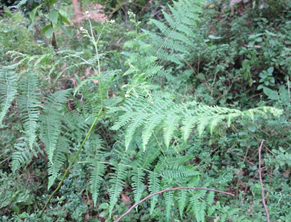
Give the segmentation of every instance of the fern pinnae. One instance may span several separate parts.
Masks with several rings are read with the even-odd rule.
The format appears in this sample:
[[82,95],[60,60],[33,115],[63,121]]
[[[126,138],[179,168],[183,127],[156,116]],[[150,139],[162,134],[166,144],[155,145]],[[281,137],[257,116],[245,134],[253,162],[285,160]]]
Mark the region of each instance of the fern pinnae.
[[218,124],[222,122],[225,118],[224,116],[218,116],[216,117],[215,117],[211,119],[209,124],[210,134],[212,135],[215,128]]
[[57,139],[55,149],[52,156],[52,161],[49,161],[48,164],[48,172],[50,176],[49,175],[48,191],[50,188],[54,183],[56,179],[59,174],[60,170],[64,163],[67,159],[66,154],[68,152],[68,148],[70,143],[70,140],[67,138],[63,136],[59,135]]
[[26,76],[25,75],[25,79],[20,82],[20,95],[21,93],[20,100],[21,110],[22,110],[21,114],[23,122],[23,125],[25,132],[29,139],[29,141],[28,141],[30,149],[32,149],[33,144],[36,138],[36,131],[38,127],[39,126],[37,122],[39,117],[39,106],[40,102],[38,98],[39,98],[39,96],[37,92],[38,80],[34,73]]
[[88,142],[84,148],[86,148],[85,152],[89,153],[89,157],[88,160],[90,164],[91,169],[90,172],[90,191],[92,195],[94,206],[96,206],[97,201],[99,194],[101,184],[103,181],[103,174],[104,176],[106,170],[106,166],[105,163],[101,162],[103,154],[104,154],[104,143],[103,141],[98,134],[91,134],[90,140]]
[[198,120],[197,116],[187,116],[183,121],[183,125],[181,129],[182,131],[183,139],[184,143],[187,143],[188,137],[189,139],[190,134],[198,121]]
[[110,217],[111,217],[113,210],[114,207],[117,202],[118,198],[119,197],[121,193],[125,183],[124,181],[127,175],[127,167],[121,164],[116,164],[113,168],[115,171],[116,172],[111,174],[111,179],[109,180],[111,184],[109,191],[110,193],[110,200],[109,213]]
[[92,164],[92,168],[91,172],[90,183],[91,184],[90,187],[92,195],[92,199],[93,199],[94,206],[96,206],[98,195],[99,197],[99,191],[102,180],[103,181],[102,177],[105,173],[106,167],[106,165],[97,161],[94,161]]
[[184,210],[188,201],[187,194],[187,190],[185,189],[183,189],[177,192],[178,196],[177,195],[179,210],[181,220],[182,219],[183,219]]
[[13,71],[8,69],[2,68],[0,70],[0,106],[1,110],[0,115],[0,128],[4,127],[3,126],[2,122],[8,110],[11,105],[12,101],[13,101],[17,94],[17,85],[18,75]]
[[110,128],[113,130],[118,130],[122,127],[126,125],[128,123],[133,119],[134,119],[135,116],[139,114],[137,113],[132,112],[128,112],[126,113],[120,117],[118,121],[114,124],[115,125]]
[[146,188],[146,187],[143,182],[145,178],[145,173],[143,169],[137,167],[133,169],[132,174],[133,174],[132,179],[133,183],[132,184],[134,196],[134,199],[135,203],[139,202],[141,200],[142,196],[143,193]]
[[174,198],[173,199],[174,193],[173,191],[169,191],[169,192],[164,193],[164,195],[166,206],[165,205],[166,211],[166,220],[169,221],[170,221],[170,216],[173,202]]
[[197,222],[204,222],[205,220],[205,211],[206,205],[202,203],[205,202],[200,199],[205,197],[206,191],[204,190],[196,190],[195,189],[194,194],[191,198],[190,196],[190,202],[192,206],[192,209],[195,214],[195,219],[196,217]]
[[44,106],[44,109],[43,114],[40,115],[41,124],[40,131],[40,138],[43,142],[45,145],[48,156],[51,163],[52,165],[53,163],[54,150],[56,149],[56,145],[61,131],[61,119],[63,115],[62,112],[60,112],[66,102],[66,98],[69,91],[67,90],[63,90],[65,91],[58,91],[51,95],[47,98],[48,102],[48,106]]
[[14,172],[20,168],[22,164],[28,163],[31,160],[32,156],[32,155],[29,148],[28,150],[28,146],[27,139],[26,137],[20,137],[17,141],[14,146],[15,149],[13,153],[12,154],[12,164],[11,162],[12,168],[12,172]]
[[160,124],[164,117],[163,115],[155,114],[157,115],[153,115],[144,125],[144,129],[142,133],[143,145],[143,150],[145,150],[148,142],[153,133],[155,127]]
[[144,124],[144,120],[149,117],[149,114],[145,113],[137,113],[136,118],[134,118],[134,120],[127,128],[125,136],[125,146],[126,150],[127,150],[132,139],[136,129]]
[[[160,183],[159,175],[158,174],[154,172],[150,172],[149,175],[149,190],[151,194],[155,193],[161,190]],[[150,214],[152,214],[155,208],[156,202],[157,204],[158,196],[153,196],[151,199]]]
[[211,206],[214,204],[214,199],[215,193],[213,192],[208,192],[206,200],[205,199],[206,203],[210,206],[207,208],[207,215],[210,216],[214,213],[215,209],[215,206]]
[[164,122],[164,138],[166,147],[169,148],[170,140],[172,139],[174,130],[176,130],[178,124],[181,118],[180,116],[176,115],[169,115]]
[[55,151],[58,137],[61,131],[61,123],[58,121],[52,121],[53,116],[41,115],[40,116],[41,123],[40,138],[46,147],[46,151],[51,164],[53,164],[53,160],[54,152]]
[[142,161],[143,159],[141,166],[141,168],[145,169],[146,168],[159,156],[161,152],[160,149],[156,149],[155,147],[149,147],[149,148],[145,150],[142,154]]

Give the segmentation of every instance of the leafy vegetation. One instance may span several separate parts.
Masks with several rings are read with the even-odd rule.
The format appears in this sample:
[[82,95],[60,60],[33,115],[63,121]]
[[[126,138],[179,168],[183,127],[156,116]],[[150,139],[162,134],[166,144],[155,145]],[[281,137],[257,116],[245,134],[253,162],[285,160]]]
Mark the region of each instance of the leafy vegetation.
[[[0,173],[1,221],[226,221],[290,221],[290,174],[291,170],[290,137],[290,18],[289,1],[226,1],[179,0],[175,2],[150,2],[138,1],[136,5],[101,2],[107,8],[97,7],[105,22],[95,21],[88,2],[84,2],[84,17],[79,25],[74,26],[71,2],[58,2],[52,1],[30,8],[26,5],[34,1],[22,1],[19,11],[13,13],[6,10],[0,21],[0,41],[3,46],[0,50],[0,116],[1,169]],[[48,44],[49,40],[59,44]]]

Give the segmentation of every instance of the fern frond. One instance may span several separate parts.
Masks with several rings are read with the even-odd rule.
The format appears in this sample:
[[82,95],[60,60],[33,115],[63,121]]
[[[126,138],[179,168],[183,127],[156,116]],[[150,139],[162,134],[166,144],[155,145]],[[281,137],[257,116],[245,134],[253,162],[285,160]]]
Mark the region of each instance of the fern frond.
[[125,183],[124,181],[127,175],[127,167],[121,164],[118,164],[112,168],[116,171],[110,175],[111,179],[109,180],[111,185],[109,190],[110,196],[110,201],[109,212],[110,218],[113,211],[113,209],[121,193]]
[[32,150],[32,146],[36,138],[36,131],[39,125],[38,124],[40,101],[39,100],[39,95],[37,92],[39,84],[38,80],[34,73],[30,73],[32,74],[27,75],[24,79],[20,81],[19,85],[20,95],[20,100],[21,116],[23,121],[23,125],[25,132],[29,139],[29,146]]
[[184,210],[186,206],[188,200],[187,195],[187,190],[185,189],[183,189],[178,192],[178,197],[177,197],[178,199],[179,211],[181,219],[183,219],[183,216]]
[[8,69],[2,68],[0,70],[0,111],[1,109],[0,116],[0,128],[4,127],[3,126],[2,123],[5,116],[12,102],[17,94],[17,85],[18,75],[13,71]]
[[98,134],[94,134],[96,135],[91,135],[88,148],[90,151],[94,151],[92,155],[90,155],[89,161],[92,169],[91,171],[90,182],[91,186],[90,187],[94,204],[94,206],[96,206],[97,200],[99,194],[101,183],[103,180],[103,175],[105,174],[106,166],[105,164],[100,162],[104,153],[104,143],[103,141]]
[[60,170],[64,163],[67,159],[66,154],[68,153],[68,149],[70,144],[70,140],[67,138],[63,136],[59,135],[56,142],[55,147],[52,154],[51,161],[48,162],[48,173],[50,176],[49,175],[48,191],[50,188],[54,183],[56,179],[59,174]]
[[63,107],[66,103],[67,97],[69,91],[68,90],[64,90],[62,91],[58,91],[48,97],[45,105],[44,106],[43,114],[41,114],[39,118],[41,122],[40,133],[40,138],[44,144],[45,145],[47,154],[50,161],[53,166],[53,164],[54,152],[57,147],[57,144],[61,130],[63,113],[62,112]]
[[96,206],[97,200],[99,193],[100,186],[103,179],[102,178],[103,174],[104,175],[106,169],[106,165],[102,163],[95,161],[94,163],[93,161],[91,175],[90,179],[91,187],[90,185],[93,200],[94,204],[94,206]]
[[176,115],[171,115],[167,117],[164,122],[164,138],[166,147],[169,148],[170,141],[172,137],[173,133],[176,129],[180,120],[181,117]]
[[12,171],[14,172],[19,169],[21,165],[27,163],[31,160],[32,156],[30,149],[28,147],[27,138],[23,137],[20,137],[14,146],[15,150],[16,149],[12,154]]
[[135,203],[136,203],[141,200],[142,194],[144,191],[146,187],[143,182],[145,178],[145,172],[142,170],[144,169],[136,168],[131,171],[132,175],[133,175],[132,178],[133,183],[132,184],[134,196],[134,199]]
[[209,206],[207,210],[207,215],[210,216],[214,213],[215,209],[215,206],[212,206],[214,202],[214,197],[215,193],[213,192],[208,192],[206,200],[206,202]]
[[195,217],[197,222],[203,222],[205,221],[205,217],[206,213],[205,212],[206,206],[205,201],[200,200],[203,199],[206,193],[206,191],[204,190],[196,190],[195,189],[194,194],[191,198],[190,196],[190,202],[192,206],[192,209],[195,214]]
[[173,198],[174,200],[173,196],[174,192],[172,191],[164,193],[164,196],[166,204],[165,209],[166,207],[166,220],[169,221],[170,221],[170,215],[173,202]]
[[126,131],[125,138],[125,144],[126,150],[128,149],[130,142],[132,139],[136,129],[142,125],[145,119],[147,119],[149,116],[149,114],[145,114],[143,113],[141,114],[137,113],[133,113],[137,115],[133,115],[134,122],[131,123],[128,127]]
[[156,114],[158,115],[153,115],[152,117],[148,119],[147,124],[144,124],[144,129],[142,133],[143,145],[143,150],[145,150],[149,140],[152,135],[154,131],[154,128],[159,125],[162,120],[163,120],[164,116],[162,115]]
[[[202,2],[191,0],[181,0],[177,2],[174,2],[174,6],[169,6],[171,14],[163,12],[165,18],[169,26],[167,26],[163,23],[157,20],[151,18],[151,20],[161,32],[161,37],[149,31],[143,30],[151,38],[153,46],[153,52],[159,59],[166,60],[179,64],[181,64],[180,60],[182,54],[187,53],[189,47],[193,47],[193,39],[195,36],[193,31],[193,27],[199,19],[199,14],[201,11]],[[169,55],[166,51],[170,51]],[[181,54],[178,56],[176,55]]]
[[[160,183],[159,174],[152,172],[150,172],[149,175],[149,190],[151,194],[155,193],[161,190]],[[151,199],[150,215],[151,214],[152,214],[155,208],[156,202],[157,204],[158,196],[153,196]]]
[[138,126],[142,126],[142,130],[141,134],[143,141],[143,149],[145,150],[149,140],[155,131],[163,130],[164,139],[166,147],[169,147],[170,142],[178,128],[181,125],[182,137],[185,143],[196,126],[199,136],[206,130],[207,126],[212,134],[215,127],[219,124],[227,122],[228,127],[232,121],[238,117],[249,116],[252,118],[256,114],[265,114],[265,112],[270,112],[275,115],[281,115],[283,111],[272,107],[261,107],[248,110],[243,112],[238,110],[215,106],[210,106],[199,104],[196,102],[190,102],[182,104],[176,104],[170,100],[166,101],[159,97],[155,96],[153,102],[148,101],[146,98],[140,97],[128,98],[122,106],[113,109],[111,112],[117,112],[120,114],[119,119],[112,128],[114,130],[118,129],[122,126],[126,126],[126,132],[128,135],[126,141],[127,147]]

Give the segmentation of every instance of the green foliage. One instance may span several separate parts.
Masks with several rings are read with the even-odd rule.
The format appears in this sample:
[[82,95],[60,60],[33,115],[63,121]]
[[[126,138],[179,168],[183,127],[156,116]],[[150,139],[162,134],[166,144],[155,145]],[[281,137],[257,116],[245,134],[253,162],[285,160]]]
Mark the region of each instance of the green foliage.
[[181,130],[182,132],[182,137],[185,143],[187,141],[194,127],[197,128],[198,134],[202,135],[208,125],[211,134],[217,125],[227,122],[227,126],[229,127],[233,120],[238,117],[248,116],[253,119],[255,114],[263,114],[266,112],[270,112],[276,116],[282,114],[282,110],[271,107],[261,107],[247,110],[243,112],[235,109],[231,109],[220,107],[212,107],[201,104],[194,101],[178,105],[171,101],[155,96],[153,101],[149,101],[145,98],[141,97],[135,97],[127,99],[122,106],[111,109],[111,112],[119,112],[120,114],[119,120],[115,124],[112,129],[117,130],[126,125],[127,125],[125,140],[125,145],[127,150],[135,132],[140,130],[137,129],[143,127],[141,134],[143,141],[143,149],[145,150],[147,144],[150,138],[155,131],[157,132],[162,129],[164,133],[164,142],[167,148],[169,148],[170,143],[179,124],[179,122],[182,122]]
[[3,126],[3,120],[9,108],[17,93],[17,81],[18,77],[12,70],[6,69],[1,69],[0,72],[0,89],[1,91],[0,98],[1,103],[0,124],[1,129]]
[[[289,56],[290,34],[288,5],[283,2],[276,4],[270,0],[260,9],[242,1],[224,9],[215,1],[209,3],[217,5],[204,5],[203,1],[181,0],[165,6],[161,1],[163,10],[149,6],[155,14],[148,24],[140,23],[134,13],[129,13],[129,22],[110,23],[102,24],[86,21],[75,42],[58,32],[60,49],[57,53],[44,45],[40,47],[33,43],[23,46],[11,42],[5,35],[6,26],[0,27],[0,41],[5,47],[5,58],[0,69],[0,163],[1,167],[0,196],[2,200],[0,218],[4,221],[38,221],[43,203],[48,201],[41,221],[114,221],[131,206],[151,194],[173,187],[202,187],[235,193],[235,197],[199,190],[175,190],[154,196],[140,204],[128,214],[124,220],[139,221],[264,221],[266,217],[261,202],[261,186],[257,175],[259,160],[262,165],[265,197],[272,221],[288,221],[290,212],[288,179],[290,175],[290,84],[289,80],[290,60]],[[30,20],[44,27],[43,33],[49,36],[57,30],[57,24],[64,22],[61,12],[34,5],[29,11]],[[33,31],[32,25],[27,29],[21,25],[18,32],[14,26],[8,33],[9,38],[21,38],[23,31]],[[262,138],[267,141],[262,151],[262,160],[258,159],[257,151]],[[32,37],[40,40],[39,34],[24,37],[24,43]],[[48,1],[47,5],[52,6],[55,1]],[[41,23],[44,14],[48,19]],[[74,27],[67,28],[75,34]],[[30,4],[35,1],[22,1]]]

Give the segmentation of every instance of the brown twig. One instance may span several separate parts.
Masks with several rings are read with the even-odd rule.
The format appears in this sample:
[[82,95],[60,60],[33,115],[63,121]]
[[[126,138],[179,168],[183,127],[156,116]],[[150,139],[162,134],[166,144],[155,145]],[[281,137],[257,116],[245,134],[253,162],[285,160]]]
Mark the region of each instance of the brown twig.
[[267,218],[267,222],[270,222],[270,218],[269,213],[265,202],[264,187],[263,189],[262,175],[261,160],[261,151],[265,140],[263,139],[261,142],[261,144],[259,150],[259,170],[258,170],[260,182],[261,190],[262,201],[266,214]]
[[240,157],[236,155],[235,155],[237,158],[241,160],[250,164],[251,165],[256,165],[254,163]]
[[160,191],[149,195],[137,203],[132,206],[128,211],[119,217],[116,221],[117,222],[118,222],[124,217],[128,214],[137,206],[146,200],[153,196],[158,195],[165,192],[170,191],[178,190],[183,189],[200,190],[204,190],[211,191],[219,193],[227,194],[228,195],[235,196],[234,194],[222,191],[211,189],[199,187],[177,187],[175,188],[171,188],[163,190]]
[[244,193],[243,199],[244,199],[246,194],[247,190],[248,187],[251,182],[252,181],[256,178],[259,173],[259,171],[247,184],[245,188]]

